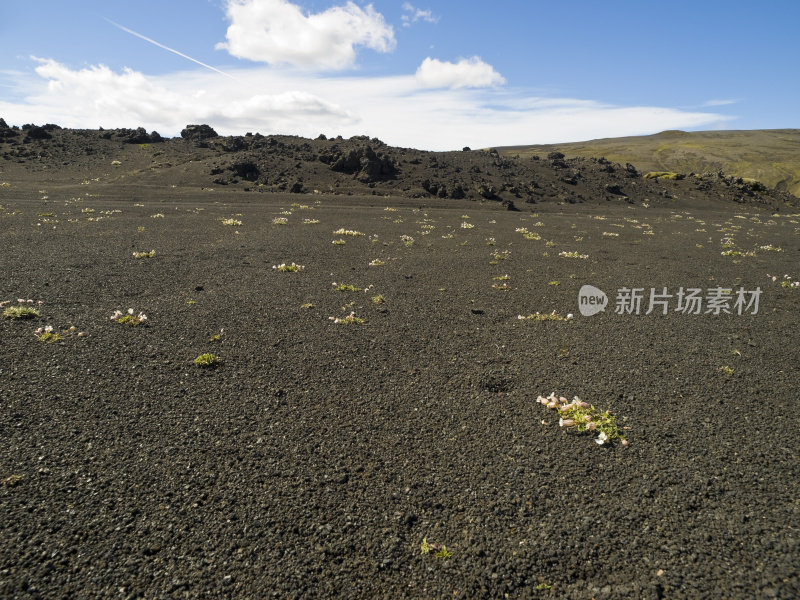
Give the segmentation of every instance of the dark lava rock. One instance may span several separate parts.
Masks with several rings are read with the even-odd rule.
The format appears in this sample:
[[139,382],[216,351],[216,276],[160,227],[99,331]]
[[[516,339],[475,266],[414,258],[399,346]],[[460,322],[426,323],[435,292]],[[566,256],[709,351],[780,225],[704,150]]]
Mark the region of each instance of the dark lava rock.
[[154,131],[150,134],[142,127],[135,129],[118,129],[113,132],[115,137],[119,138],[123,143],[134,144],[159,143],[164,141],[161,135]]
[[206,140],[212,138],[219,137],[216,131],[208,125],[202,124],[198,125],[192,124],[188,124],[181,132],[181,137],[186,140],[195,141]]
[[377,155],[371,146],[363,146],[338,155],[330,165],[332,171],[352,174],[360,181],[365,183],[388,180],[396,176],[397,170],[395,162],[385,154]]
[[245,159],[234,162],[229,168],[236,176],[246,181],[254,182],[257,181],[260,175],[260,170],[257,164],[253,160]]
[[32,140],[44,140],[53,138],[50,132],[55,129],[60,129],[60,126],[48,124],[43,126],[28,125],[24,125],[22,130],[26,132],[25,142],[27,143]]

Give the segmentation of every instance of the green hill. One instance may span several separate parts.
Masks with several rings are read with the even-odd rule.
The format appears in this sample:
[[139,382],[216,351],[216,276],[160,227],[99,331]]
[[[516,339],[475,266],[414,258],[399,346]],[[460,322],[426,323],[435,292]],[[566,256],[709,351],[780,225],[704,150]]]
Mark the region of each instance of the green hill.
[[800,196],[800,129],[780,129],[774,130],[708,131],[699,132],[665,131],[654,135],[603,139],[572,143],[497,148],[502,154],[522,156],[560,151],[568,156],[601,157],[620,163],[631,163],[641,171],[669,171],[683,173],[723,172],[739,177],[756,180],[767,186]]

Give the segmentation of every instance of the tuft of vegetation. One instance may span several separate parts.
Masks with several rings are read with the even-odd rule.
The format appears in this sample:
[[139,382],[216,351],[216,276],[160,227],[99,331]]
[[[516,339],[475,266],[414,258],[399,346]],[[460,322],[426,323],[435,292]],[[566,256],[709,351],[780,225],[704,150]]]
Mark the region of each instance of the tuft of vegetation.
[[4,487],[13,487],[19,484],[22,480],[24,476],[17,474],[13,474],[5,478],[1,482]]
[[684,175],[679,173],[664,171],[653,171],[643,174],[644,179],[660,179],[677,180],[684,179]]
[[194,364],[202,368],[212,368],[218,365],[219,361],[215,355],[211,353],[205,353],[200,355],[193,360]]
[[423,556],[433,552],[435,557],[443,560],[447,560],[451,558],[453,554],[445,545],[436,543],[432,544],[427,542],[427,538],[424,538],[419,550]]
[[365,322],[363,318],[356,317],[353,311],[345,317],[340,318],[334,317],[329,317],[329,320],[333,321],[336,324],[343,324],[347,325],[354,324],[362,324]]
[[304,270],[305,266],[297,264],[293,262],[287,265],[288,264],[283,263],[279,265],[273,265],[271,269],[276,270],[279,272],[300,272]]
[[120,324],[126,325],[131,327],[135,327],[147,321],[147,317],[141,310],[137,315],[133,308],[129,308],[126,314],[117,309],[111,316],[110,320],[114,321]]
[[154,249],[151,249],[149,252],[145,251],[133,251],[133,257],[137,259],[152,258],[154,257],[156,253]]
[[552,392],[549,397],[539,396],[536,401],[549,409],[558,411],[560,416],[559,425],[564,428],[582,433],[591,433],[598,434],[594,441],[601,446],[619,439],[626,447],[628,443],[620,432],[616,422],[616,418],[608,411],[602,411],[575,396],[571,402],[564,397],[558,397]]
[[527,315],[529,316],[518,315],[517,319],[520,320],[547,321],[571,321],[574,317],[571,313],[564,316],[562,316],[555,311],[543,314],[538,312]]
[[361,288],[359,288],[350,284],[338,284],[335,282],[333,282],[334,290],[341,292],[353,292],[360,291]]
[[341,228],[335,231],[334,230],[334,235],[342,235],[349,236],[353,237],[364,236],[365,234],[359,231],[352,230],[348,230],[344,228]]
[[40,312],[36,309],[32,307],[24,305],[6,307],[3,313],[3,317],[9,319],[32,319],[40,316]]

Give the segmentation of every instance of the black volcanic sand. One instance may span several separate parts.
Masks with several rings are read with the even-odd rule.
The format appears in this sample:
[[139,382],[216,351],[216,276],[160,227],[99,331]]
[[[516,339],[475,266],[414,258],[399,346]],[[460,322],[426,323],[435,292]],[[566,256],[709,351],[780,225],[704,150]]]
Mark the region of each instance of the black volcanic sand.
[[[490,203],[383,198],[318,194],[280,195],[93,186],[54,190],[0,188],[0,300],[42,299],[40,319],[0,321],[0,515],[0,596],[10,598],[489,598],[796,598],[800,593],[800,419],[797,408],[799,288],[784,288],[767,275],[800,277],[800,217],[733,205],[729,210],[611,205],[541,205],[515,214]],[[762,288],[758,314],[614,314],[618,288],[709,287]],[[535,397],[552,392],[581,398],[615,414],[630,444],[598,446],[591,436],[569,434]],[[588,318],[578,314],[577,293],[582,284],[594,284],[611,296],[607,312]],[[46,325],[85,332],[52,344],[37,341],[33,331]],[[114,309],[145,311],[147,323],[134,329],[109,320]],[[575,313],[573,321],[520,321],[517,316],[537,312]],[[448,561],[420,551],[424,538],[453,552]],[[217,369],[201,369],[193,359],[209,351],[220,357]],[[747,257],[722,256],[722,239],[729,236]],[[272,266],[293,261],[306,267],[302,273],[278,273]],[[350,284],[369,291],[336,292],[332,282]],[[335,324],[352,311],[364,324]],[[559,257],[561,250],[586,253],[589,259]],[[524,239],[519,226],[542,235],[539,241]],[[506,273],[511,290],[492,289]],[[334,235],[339,228],[358,230],[363,236]],[[132,252],[153,250],[154,258],[134,259]]]

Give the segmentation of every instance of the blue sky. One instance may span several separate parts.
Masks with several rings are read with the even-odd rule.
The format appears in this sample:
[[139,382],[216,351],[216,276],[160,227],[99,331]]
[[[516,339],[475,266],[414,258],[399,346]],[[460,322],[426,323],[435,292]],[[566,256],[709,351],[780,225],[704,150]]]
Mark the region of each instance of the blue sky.
[[143,127],[175,136],[186,123],[206,122],[227,135],[254,131],[306,135],[371,135],[391,144],[431,149],[556,142],[653,133],[664,130],[800,128],[799,36],[800,2],[681,1],[465,2],[438,0],[351,2],[344,0],[102,0],[4,0],[0,6],[0,115],[12,124],[55,122],[68,127]]

